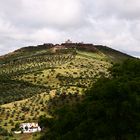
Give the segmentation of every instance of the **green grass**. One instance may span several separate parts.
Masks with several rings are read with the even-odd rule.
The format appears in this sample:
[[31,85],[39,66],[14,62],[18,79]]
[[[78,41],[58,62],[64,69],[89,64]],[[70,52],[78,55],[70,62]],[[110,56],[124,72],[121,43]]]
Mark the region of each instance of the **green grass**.
[[61,88],[65,86],[67,88],[72,89],[70,88],[74,86],[77,87],[79,89],[77,85],[80,84],[84,86],[90,86],[91,83],[93,78],[101,72],[106,74],[107,76],[107,68],[111,66],[108,62],[101,60],[101,58],[103,59],[104,57],[101,57],[99,56],[100,59],[96,59],[93,57],[88,58],[87,56],[91,56],[91,53],[84,53],[87,55],[82,55],[78,53],[78,54],[74,60],[72,60],[53,69],[45,69],[43,70],[38,73],[33,73],[25,74],[21,76],[18,77],[17,75],[16,79],[18,79],[23,80],[36,85],[42,85],[51,87],[51,89]]
[[81,56],[88,58],[92,58],[98,60],[96,59],[100,60],[105,61],[109,58],[107,56],[100,52],[98,53],[94,53],[81,51],[76,52]]

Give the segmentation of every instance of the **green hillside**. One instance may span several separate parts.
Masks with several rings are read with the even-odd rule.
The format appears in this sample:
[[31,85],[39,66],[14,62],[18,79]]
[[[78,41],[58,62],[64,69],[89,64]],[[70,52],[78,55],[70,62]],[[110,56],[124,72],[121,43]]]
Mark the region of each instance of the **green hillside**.
[[[44,134],[41,138],[41,140],[72,140],[70,139],[79,140],[139,140],[140,138],[140,78],[140,59],[129,59],[124,61],[124,62],[120,64],[114,65],[110,68],[110,72],[111,76],[107,77],[101,77],[94,83],[92,87],[87,90],[84,97],[80,103],[80,101],[73,105],[65,103],[63,106],[59,106],[59,102],[71,97],[72,96],[68,95],[64,98],[58,97],[52,100],[55,110],[53,113],[54,118],[49,118],[41,117],[39,123],[46,128],[46,132]],[[78,96],[75,97],[78,99]]]
[[[63,99],[63,103],[61,101],[58,106],[63,106],[63,104],[67,103],[73,104],[78,101],[82,100],[82,96],[86,89],[91,87],[92,84],[96,82],[98,78],[104,76],[108,78],[110,74],[108,70],[112,65],[112,64],[117,62],[121,62],[125,59],[130,58],[130,56],[103,46],[99,46],[90,44],[70,43],[72,44],[63,44],[59,45],[47,44],[36,46],[24,47],[6,55],[0,57],[0,118],[0,122],[2,127],[10,132],[12,128],[14,128],[15,124],[18,123],[32,121],[38,121],[39,116],[44,114],[50,116],[55,108],[54,105],[59,97]],[[65,98],[65,94],[70,96],[67,97],[69,98]],[[53,102],[49,102],[53,99]]]
[[[124,54],[118,52],[114,50],[113,54],[109,49],[108,54],[103,51],[97,46],[90,44],[78,44],[65,44],[59,45],[47,44],[41,45],[34,47],[28,47],[22,48],[4,56],[1,56],[0,61],[1,65],[0,66],[0,82],[2,83],[0,86],[0,104],[8,103],[9,102],[24,99],[32,96],[38,93],[51,90],[56,89],[67,92],[73,92],[78,91],[82,92],[85,88],[89,87],[91,82],[94,77],[95,81],[98,75],[102,74],[108,76],[107,68],[111,66],[110,61],[111,63],[114,59],[120,61],[121,58],[125,58],[130,57]],[[110,55],[115,56],[111,59]],[[5,97],[6,94],[6,99]]]

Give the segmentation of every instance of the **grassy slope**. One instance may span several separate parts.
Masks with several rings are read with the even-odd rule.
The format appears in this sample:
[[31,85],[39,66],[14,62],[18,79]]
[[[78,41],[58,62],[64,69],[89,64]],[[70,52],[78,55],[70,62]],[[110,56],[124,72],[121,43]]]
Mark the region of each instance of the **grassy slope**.
[[121,61],[126,59],[127,58],[133,57],[121,52],[108,47],[107,46],[95,45],[96,48],[100,51],[107,56],[108,56],[109,59],[113,62],[121,62]]
[[[102,74],[107,76],[108,74],[107,70],[111,65],[110,61],[112,61],[112,59],[106,53],[102,53],[100,49],[100,53],[96,53],[78,50],[77,53],[76,57],[72,59],[67,59],[60,64],[61,63],[58,63],[52,67],[45,68],[43,67],[36,68],[35,71],[31,71],[23,73],[10,75],[10,79],[14,81],[19,81],[18,85],[19,84],[21,80],[22,81],[29,84],[29,89],[25,86],[24,88],[29,90],[24,90],[26,91],[19,94],[25,94],[34,89],[31,89],[31,85],[34,86],[35,91],[34,93],[30,95],[23,98],[24,100],[13,102],[9,104],[6,104],[1,106],[2,108],[0,112],[0,118],[1,126],[2,126],[10,131],[18,121],[20,123],[22,122],[37,121],[37,119],[40,115],[44,114],[49,115],[47,112],[47,103],[51,96],[50,91],[56,90],[58,92],[64,92],[68,93],[69,92],[73,93],[77,92],[82,93],[86,88],[90,86],[90,85],[98,76]],[[41,56],[43,54],[48,52],[48,49],[42,49],[30,51],[30,52],[25,49],[18,51],[14,52],[16,53],[10,54],[0,59],[1,64],[2,63],[6,63],[10,61],[8,60],[21,60],[20,63],[25,66],[29,65],[29,67],[34,64],[31,63],[30,65],[27,63],[21,63],[23,59],[31,58],[37,55]],[[16,86],[16,87],[14,91],[12,87],[8,92],[9,93],[13,91],[15,93],[21,90],[20,86]],[[114,56],[116,60],[120,57],[121,54],[115,54]],[[23,110],[23,109],[26,105],[29,110],[27,112]],[[6,82],[7,86],[11,87],[11,82]],[[35,88],[40,86],[44,87],[37,90]],[[2,92],[4,87],[0,87],[0,89]],[[10,123],[10,119],[14,121],[14,123]],[[7,70],[8,69],[12,67],[7,66]],[[42,93],[40,95],[36,94],[38,93]],[[122,55],[124,59],[124,57],[127,58],[123,55]],[[24,98],[28,98],[29,99],[24,99]],[[45,88],[45,92],[43,89]],[[6,126],[4,125],[7,124]]]
[[[78,54],[75,59],[67,63],[57,67],[52,70],[53,69],[45,69],[43,70],[38,74],[33,73],[25,74],[19,77],[16,77],[16,79],[21,79],[25,81],[27,81],[33,84],[39,85],[43,85],[47,86],[48,85],[52,88],[59,88],[64,86],[67,87],[71,86],[76,87],[78,87],[78,84],[81,84],[81,88],[83,86],[89,86],[91,79],[92,78],[99,74],[101,72],[107,73],[106,69],[110,66],[110,63],[107,62],[100,59],[104,59],[104,56],[99,56],[101,55],[94,54],[83,52],[78,52]],[[61,78],[65,78],[63,79],[61,81]],[[69,80],[70,78],[71,76],[71,80]],[[59,74],[60,76],[60,77],[58,76]],[[96,56],[96,60],[95,58]]]

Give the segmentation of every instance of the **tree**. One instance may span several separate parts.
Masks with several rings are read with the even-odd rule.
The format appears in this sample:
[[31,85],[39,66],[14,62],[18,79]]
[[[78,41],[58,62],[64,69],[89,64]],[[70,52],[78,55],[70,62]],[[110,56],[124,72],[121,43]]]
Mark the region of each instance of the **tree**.
[[50,128],[52,125],[52,118],[48,118],[44,115],[41,115],[39,118],[38,125],[39,123],[39,125],[42,129],[46,128]]
[[53,120],[53,123],[49,129],[46,133],[42,138],[42,140],[46,139],[63,140],[71,139],[80,140],[89,140],[93,139],[98,140],[136,140],[140,139],[140,93],[140,60],[136,59],[126,60],[124,63],[116,65],[116,63],[110,70],[111,76],[107,78],[101,77],[97,82],[93,84],[92,88],[88,89],[85,94],[85,99],[81,103],[71,106],[65,106],[55,111],[55,116]]
[[0,136],[9,136],[10,135],[7,130],[3,128],[0,126]]

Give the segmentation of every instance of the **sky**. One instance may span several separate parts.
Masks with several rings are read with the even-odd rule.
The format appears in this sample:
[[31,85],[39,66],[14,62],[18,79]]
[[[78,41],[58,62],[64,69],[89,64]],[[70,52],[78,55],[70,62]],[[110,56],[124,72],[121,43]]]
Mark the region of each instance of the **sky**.
[[65,42],[68,38],[74,42],[81,42],[97,44],[102,44],[129,54],[133,56],[140,57],[140,0],[0,0],[0,55],[2,55],[22,47],[41,44],[46,43],[60,43]]

